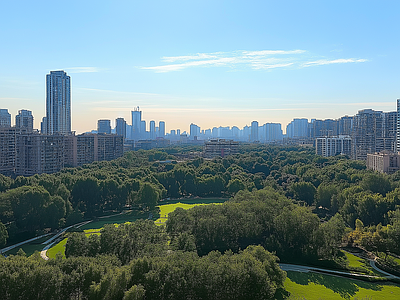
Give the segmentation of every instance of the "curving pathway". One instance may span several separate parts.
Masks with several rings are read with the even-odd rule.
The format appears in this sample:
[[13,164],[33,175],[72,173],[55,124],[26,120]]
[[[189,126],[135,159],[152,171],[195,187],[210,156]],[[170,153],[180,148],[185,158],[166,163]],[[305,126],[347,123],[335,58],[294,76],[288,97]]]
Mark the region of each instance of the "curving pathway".
[[91,220],[89,221],[87,221],[75,224],[65,228],[59,231],[58,233],[48,240],[42,243],[46,245],[47,244],[40,253],[40,255],[44,260],[48,260],[49,258],[47,255],[47,250],[55,243],[57,238],[63,234],[64,232],[73,227],[79,228],[80,227],[93,221]]
[[[357,278],[373,278],[377,279],[380,277],[369,275],[367,275],[349,272],[332,270],[307,266],[288,264],[279,263],[279,265],[283,271],[292,271],[308,273],[309,272],[313,272],[329,274],[329,275],[344,276],[348,277],[349,275],[354,277]],[[391,279],[392,277],[387,276],[386,278]],[[378,270],[381,272],[379,269]]]

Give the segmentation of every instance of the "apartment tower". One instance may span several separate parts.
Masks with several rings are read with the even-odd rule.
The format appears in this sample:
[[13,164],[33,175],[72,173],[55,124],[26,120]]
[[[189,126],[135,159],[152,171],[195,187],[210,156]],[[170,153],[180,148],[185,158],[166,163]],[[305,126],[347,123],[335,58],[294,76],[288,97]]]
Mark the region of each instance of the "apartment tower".
[[70,75],[69,77],[65,71],[52,71],[46,75],[46,117],[43,118],[42,133],[51,135],[58,134],[66,135],[71,133],[71,100]]

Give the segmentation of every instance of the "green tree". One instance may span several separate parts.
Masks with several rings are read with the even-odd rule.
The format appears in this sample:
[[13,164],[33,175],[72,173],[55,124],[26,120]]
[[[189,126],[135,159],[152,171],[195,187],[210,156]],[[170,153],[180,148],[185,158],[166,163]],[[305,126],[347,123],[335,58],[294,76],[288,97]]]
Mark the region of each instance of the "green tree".
[[157,204],[159,199],[159,195],[157,191],[153,186],[153,185],[147,182],[145,182],[141,187],[139,191],[139,203],[141,203],[146,207],[150,209],[154,209],[154,208]]
[[5,246],[8,238],[8,234],[6,226],[1,222],[0,223],[0,247],[1,247]]
[[145,296],[145,291],[144,287],[140,284],[138,285],[133,285],[129,290],[125,292],[123,299],[124,300],[143,300]]
[[238,191],[243,190],[245,189],[245,185],[241,180],[237,179],[234,179],[230,180],[227,186],[228,193],[232,195],[235,195]]
[[389,179],[386,175],[376,173],[372,173],[364,176],[360,184],[364,190],[369,190],[374,193],[378,193],[384,196],[390,191],[392,190],[391,185]]
[[293,192],[296,199],[302,201],[306,202],[308,205],[312,205],[314,201],[314,196],[316,192],[316,189],[312,183],[308,182],[300,182],[292,184],[291,189]]

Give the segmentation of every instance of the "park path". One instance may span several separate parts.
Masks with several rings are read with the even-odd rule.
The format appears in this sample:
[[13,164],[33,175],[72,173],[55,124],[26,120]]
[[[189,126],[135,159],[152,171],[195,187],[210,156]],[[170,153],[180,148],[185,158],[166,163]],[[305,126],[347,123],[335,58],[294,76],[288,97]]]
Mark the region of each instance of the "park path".
[[[385,275],[387,279],[399,279],[400,281],[400,277],[396,276],[381,269],[376,266],[376,262],[378,257],[374,254],[372,252],[368,252],[369,255],[372,255],[373,259],[372,259],[367,255],[362,255],[359,253],[355,252],[351,252],[345,251],[352,254],[360,258],[365,259],[369,261],[371,267],[375,270]],[[366,251],[365,249],[364,251]]]
[[0,254],[4,253],[15,248],[25,244],[42,238],[48,236],[52,234],[53,233],[48,233],[43,235],[42,235],[29,239],[13,245],[0,249]]
[[[332,270],[307,266],[279,263],[280,268],[285,271],[290,271],[301,272],[305,273],[312,272],[322,273],[332,275],[347,277],[351,276],[355,278],[366,278],[377,279],[380,277],[369,275],[367,275],[349,272]],[[389,276],[385,278],[391,279],[389,277]],[[382,272],[379,270],[378,268],[379,272]]]
[[45,259],[43,260],[48,260],[49,258],[47,255],[47,251],[55,242],[57,238],[61,236],[64,232],[73,227],[79,228],[80,227],[93,221],[91,220],[89,221],[87,221],[75,224],[65,228],[59,231],[58,233],[48,240],[42,243],[46,245],[40,253],[41,258]]

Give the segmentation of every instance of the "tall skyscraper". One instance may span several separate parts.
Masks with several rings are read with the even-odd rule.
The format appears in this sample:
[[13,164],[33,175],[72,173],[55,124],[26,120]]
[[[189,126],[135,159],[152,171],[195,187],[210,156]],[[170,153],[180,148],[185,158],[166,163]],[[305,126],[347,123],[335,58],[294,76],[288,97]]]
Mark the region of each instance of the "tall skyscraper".
[[52,71],[46,75],[46,116],[43,120],[43,133],[52,135],[57,133],[65,135],[71,133],[71,100],[70,75],[69,77],[65,71]]
[[156,138],[156,135],[155,122],[156,121],[152,120],[150,122],[150,139],[152,139],[152,140]]
[[141,139],[140,138],[141,129],[142,113],[139,109],[139,107],[135,107],[133,111],[131,112],[132,116],[132,139],[137,140]]
[[102,120],[98,120],[98,124],[97,128],[98,128],[97,130],[99,134],[111,134],[111,129],[110,120],[104,119]]
[[251,129],[250,142],[253,142],[258,141],[258,123],[257,121],[253,121],[251,124]]
[[200,133],[200,127],[193,123],[191,123],[190,126],[190,137],[193,141],[193,139],[197,139],[199,137]]
[[125,122],[124,118],[117,118],[116,121],[116,134],[124,137],[125,140],[126,138],[126,120]]
[[164,138],[165,134],[165,122],[163,121],[159,121],[159,137],[160,137]]
[[397,124],[396,141],[396,147],[395,151],[399,152],[400,150],[400,99],[397,99]]
[[16,122],[15,124],[17,128],[25,129],[29,132],[32,132],[33,130],[33,119],[34,119],[31,111],[27,110],[19,110],[18,115],[16,115]]
[[11,115],[8,111],[8,109],[0,109],[0,127],[11,127]]

